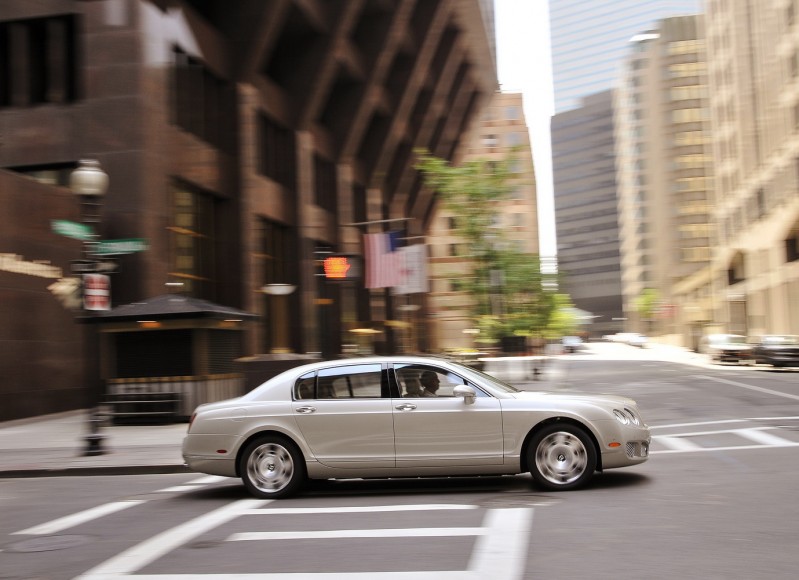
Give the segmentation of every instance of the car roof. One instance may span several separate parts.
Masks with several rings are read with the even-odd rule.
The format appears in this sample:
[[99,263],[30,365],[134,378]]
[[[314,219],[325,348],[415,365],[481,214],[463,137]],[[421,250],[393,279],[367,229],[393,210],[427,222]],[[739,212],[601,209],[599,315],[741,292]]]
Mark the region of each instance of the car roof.
[[393,355],[389,356],[374,356],[352,357],[337,359],[330,359],[311,363],[290,369],[291,371],[303,373],[334,366],[341,366],[371,364],[396,363],[435,364],[451,364],[454,362],[445,358],[431,355]]

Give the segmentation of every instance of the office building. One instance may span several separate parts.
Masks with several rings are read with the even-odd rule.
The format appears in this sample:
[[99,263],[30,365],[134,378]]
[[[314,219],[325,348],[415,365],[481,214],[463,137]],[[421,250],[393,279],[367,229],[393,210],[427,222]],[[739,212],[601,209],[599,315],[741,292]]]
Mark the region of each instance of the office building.
[[[390,321],[397,317],[389,290],[366,290],[361,280],[328,281],[320,264],[330,253],[362,257],[362,234],[387,229],[392,220],[405,220],[410,235],[422,235],[429,227],[434,199],[413,167],[415,147],[452,161],[463,155],[463,137],[497,89],[492,4],[483,0],[379,0],[360,2],[313,0],[210,2],[202,0],[6,0],[0,12],[0,169],[0,251],[4,256],[0,270],[0,420],[79,408],[87,405],[85,360],[100,359],[102,380],[167,379],[174,375],[227,376],[235,372],[233,359],[246,355],[288,352],[335,357],[352,339],[352,330],[367,328],[377,334],[372,346],[387,352],[399,348]],[[110,181],[94,231],[101,240],[145,240],[147,250],[117,256],[110,297],[112,307],[145,302],[171,292],[257,316],[253,323],[232,316],[189,324],[169,316],[173,302],[164,302],[158,318],[101,324],[99,354],[86,350],[73,312],[64,310],[47,287],[78,270],[70,262],[84,257],[82,242],[54,231],[52,221],[82,221],[78,200],[66,186],[80,159],[97,159]],[[221,314],[217,306],[207,306],[203,313]],[[211,351],[211,361],[196,354]]]
[[[710,117],[708,104],[705,43],[701,16],[685,16],[661,20],[653,30],[637,36],[631,41],[622,79],[616,97],[616,130],[623,303],[630,330],[661,336],[673,335],[683,337],[678,341],[687,345],[702,333],[698,323],[687,326],[680,315],[685,293],[694,292],[711,260],[712,234],[711,215],[713,200],[712,157],[709,149]],[[654,298],[654,308],[645,307],[647,293]]]
[[592,336],[600,336],[621,331],[624,327],[624,315],[622,306],[615,147],[613,116],[613,92],[609,90],[583,98],[581,106],[553,116],[551,127],[554,199],[557,233],[558,267],[561,277],[562,290],[570,296],[575,306],[586,313],[590,318],[581,321],[582,328]]
[[629,39],[640,32],[650,29],[658,20],[665,17],[698,13],[700,9],[700,0],[550,0],[549,6],[553,80],[556,114],[578,106],[581,98],[587,95],[611,89],[615,86],[621,71],[620,66],[626,54]]
[[745,0],[706,1],[706,25],[711,118],[713,124],[712,147],[715,164],[716,193],[713,213],[717,243],[708,277],[718,321],[722,328],[731,332],[752,336],[770,333],[799,334],[799,150],[799,3],[794,0],[765,0],[755,3]]

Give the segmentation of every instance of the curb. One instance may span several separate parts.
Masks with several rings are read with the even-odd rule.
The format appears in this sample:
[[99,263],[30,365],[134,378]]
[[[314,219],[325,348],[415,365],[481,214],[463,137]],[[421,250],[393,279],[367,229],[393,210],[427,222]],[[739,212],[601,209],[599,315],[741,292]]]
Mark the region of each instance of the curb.
[[193,473],[186,465],[166,464],[168,465],[140,465],[88,467],[55,468],[51,469],[45,468],[27,469],[0,471],[0,479],[10,479],[56,477],[79,477],[102,476],[135,475],[173,474],[182,473]]

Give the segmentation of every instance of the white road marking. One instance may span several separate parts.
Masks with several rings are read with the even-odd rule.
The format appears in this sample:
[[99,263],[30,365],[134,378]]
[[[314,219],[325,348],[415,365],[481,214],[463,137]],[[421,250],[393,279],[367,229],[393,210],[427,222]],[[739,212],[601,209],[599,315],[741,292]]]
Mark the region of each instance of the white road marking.
[[399,571],[395,572],[355,572],[333,573],[291,573],[218,574],[186,575],[176,574],[136,575],[134,580],[187,580],[193,578],[201,578],[205,580],[485,580],[485,577],[464,571]]
[[[138,505],[145,503],[150,500],[144,499],[132,499],[107,503],[45,523],[12,533],[19,535],[46,535],[58,533],[64,530],[120,511]],[[158,490],[154,493],[181,492],[195,490],[205,485],[230,478],[216,476],[206,476],[191,481],[184,485],[174,486]]]
[[715,381],[759,392],[778,396],[799,401],[799,395],[795,395],[765,388],[720,378],[701,375],[695,375],[694,378],[697,378]]
[[[649,454],[655,454],[710,451],[759,449],[777,447],[798,447],[799,443],[765,432],[769,430],[775,430],[779,427],[766,426],[753,428],[710,431],[702,431],[674,434],[667,436],[653,436],[653,442],[660,443],[670,448],[666,450],[652,450]],[[753,445],[702,447],[687,438],[692,437],[699,437],[709,435],[720,435],[723,434],[733,434],[757,443],[759,445]]]
[[[650,451],[650,455],[659,454],[669,454],[691,452],[706,452],[723,451],[765,449],[773,449],[776,447],[760,444],[755,445],[732,446],[714,447],[699,447],[695,449],[686,449],[684,450],[678,449],[660,450]],[[799,443],[791,443],[790,446],[797,447]]]
[[81,575],[77,579],[90,580],[110,580],[124,575],[128,575],[146,566],[162,556],[196,537],[240,516],[244,513],[257,507],[267,505],[272,500],[239,500],[159,534],[121,553]]
[[457,527],[455,528],[408,528],[386,529],[354,529],[315,531],[269,532],[254,532],[236,533],[227,538],[227,541],[280,540],[309,539],[354,538],[367,538],[374,537],[378,538],[401,537],[436,537],[479,536],[489,532],[483,528]]
[[476,579],[497,578],[504,580],[514,580],[523,578],[530,530],[532,526],[533,509],[528,508],[514,508],[510,509],[493,509],[488,511],[483,523],[490,532],[478,538],[469,563],[469,571]]
[[[514,508],[510,509],[488,509],[482,527],[342,530],[295,532],[242,533],[230,535],[229,541],[292,539],[314,539],[431,536],[449,537],[476,536],[477,540],[467,570],[449,571],[406,571],[384,572],[214,574],[135,574],[135,580],[186,580],[193,577],[208,580],[481,580],[491,576],[508,580],[520,580],[523,576],[533,512],[533,508]],[[330,513],[364,513],[386,511],[436,511],[454,509],[480,509],[473,505],[445,504],[375,506],[329,508],[288,508],[260,509],[271,500],[241,500],[164,532],[118,555],[80,576],[75,580],[111,580],[131,575],[169,552],[203,534],[240,516],[255,515]]]
[[158,490],[154,493],[161,493],[184,492],[196,490],[208,484],[230,479],[222,476],[206,476],[187,482],[184,484],[169,487]]
[[799,445],[799,444],[766,432],[765,429],[753,429],[742,429],[734,430],[733,432],[741,436],[761,444],[769,446],[782,447]]
[[430,511],[453,510],[469,510],[479,508],[475,505],[463,504],[423,504],[419,505],[413,504],[408,505],[359,506],[351,507],[307,508],[271,508],[266,511],[256,509],[251,511],[248,515],[259,515],[263,514],[278,515],[319,514],[348,513],[402,512],[403,511]]
[[799,420],[799,416],[783,416],[781,417],[758,417],[738,419],[734,419],[707,421],[674,424],[650,426],[650,429],[667,429],[681,427],[722,424],[733,423],[739,423],[765,421],[795,421]]
[[125,500],[108,503],[64,517],[16,532],[12,534],[43,535],[54,534],[64,530],[87,522],[134,506],[145,502],[147,500]]
[[653,440],[663,444],[670,448],[670,450],[677,451],[691,451],[699,449],[701,447],[687,439],[677,436],[659,436],[653,438]]

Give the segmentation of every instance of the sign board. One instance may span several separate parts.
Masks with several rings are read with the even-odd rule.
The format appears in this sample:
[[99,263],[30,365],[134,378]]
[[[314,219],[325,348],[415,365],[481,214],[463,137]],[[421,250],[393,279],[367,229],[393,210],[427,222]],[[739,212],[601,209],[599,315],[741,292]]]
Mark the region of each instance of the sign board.
[[75,274],[96,273],[114,273],[118,268],[118,262],[111,260],[106,260],[102,261],[98,260],[74,260],[70,262],[71,272]]
[[51,220],[51,227],[54,232],[64,236],[83,241],[88,241],[94,239],[95,235],[94,231],[90,226],[79,223],[66,220]]
[[116,240],[106,240],[98,242],[94,250],[94,254],[99,255],[112,255],[127,254],[147,250],[149,246],[148,242],[144,239],[120,239]]
[[84,309],[92,311],[103,311],[110,310],[111,305],[110,288],[110,276],[102,274],[83,274],[83,297]]

